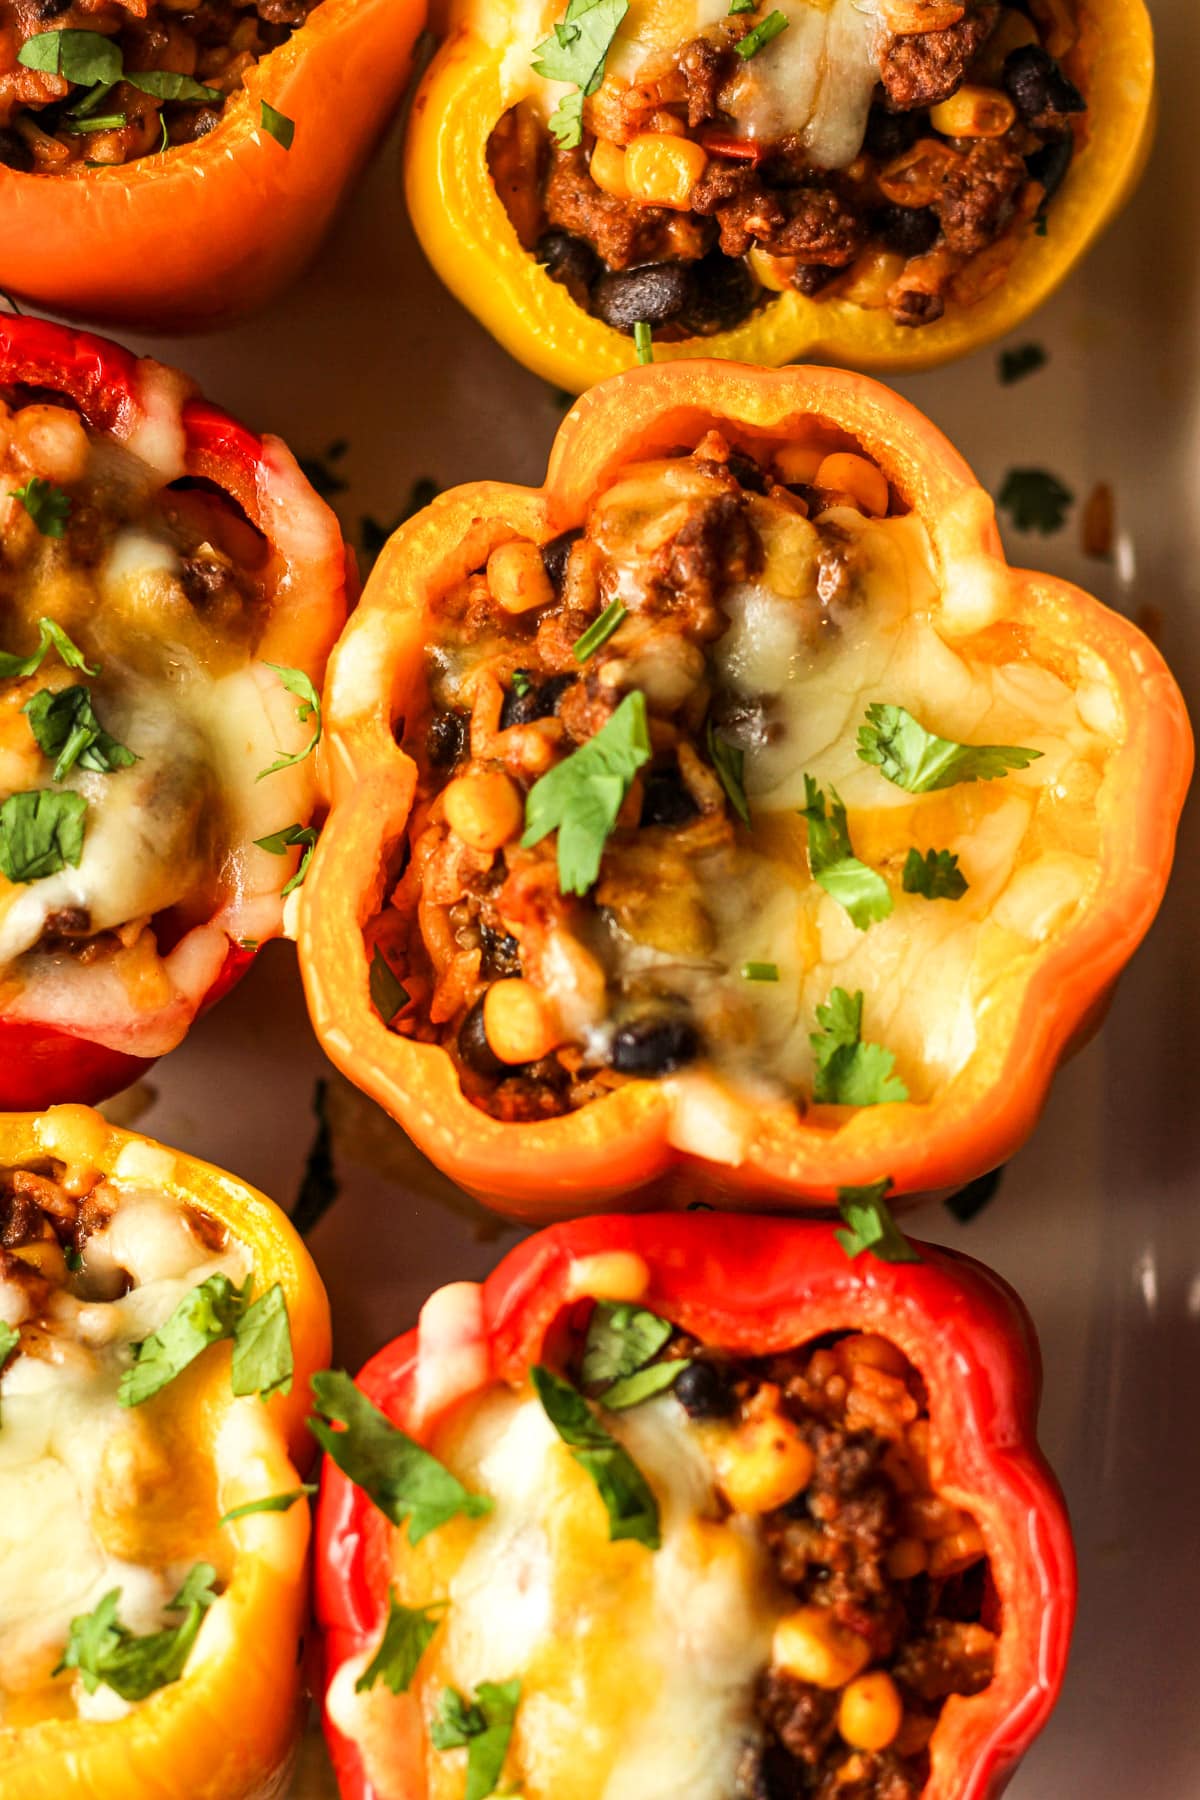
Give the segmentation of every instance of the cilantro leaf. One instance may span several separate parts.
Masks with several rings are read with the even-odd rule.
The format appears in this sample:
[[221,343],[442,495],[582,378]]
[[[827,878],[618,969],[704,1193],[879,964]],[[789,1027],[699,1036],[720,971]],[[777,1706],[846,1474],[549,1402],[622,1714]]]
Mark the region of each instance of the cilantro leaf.
[[744,980],[761,983],[777,983],[780,978],[778,965],[772,962],[762,962],[750,961],[741,965],[740,974]]
[[178,1625],[140,1637],[118,1622],[116,1614],[122,1591],[118,1587],[105,1595],[91,1614],[77,1616],[71,1621],[67,1646],[54,1674],[75,1668],[89,1694],[105,1684],[128,1702],[138,1702],[181,1677],[206,1611],[217,1600],[215,1567],[204,1562],[194,1565],[180,1590],[165,1610],[185,1614]]
[[801,810],[807,824],[809,866],[812,876],[848,914],[857,929],[866,931],[872,923],[888,918],[893,909],[893,900],[884,877],[854,857],[848,830],[846,808],[835,790],[831,787],[827,817],[825,796],[814,779],[805,774],[805,807]]
[[281,146],[285,151],[290,150],[295,134],[295,122],[262,99],[260,105],[260,124]]
[[286,1299],[281,1284],[276,1282],[248,1307],[235,1322],[232,1358],[232,1390],[235,1396],[257,1395],[264,1401],[274,1393],[289,1394],[292,1388],[294,1361]]
[[582,1362],[582,1381],[588,1389],[606,1385],[629,1376],[653,1359],[673,1334],[670,1323],[646,1309],[630,1303],[600,1301],[594,1306],[588,1325]]
[[1037,531],[1047,536],[1061,529],[1075,497],[1072,491],[1050,472],[1036,468],[1015,468],[1008,471],[996,503],[1010,514],[1017,529],[1023,531]]
[[744,753],[742,749],[731,744],[721,736],[710,717],[707,727],[706,738],[710,759],[733,810],[745,825],[751,825],[750,810],[744,787]]
[[611,1411],[626,1410],[670,1388],[690,1364],[689,1358],[675,1358],[649,1365],[616,1382],[599,1396],[599,1404]]
[[101,668],[88,666],[82,652],[58,623],[47,617],[39,619],[39,641],[35,650],[25,657],[9,652],[0,652],[0,680],[22,679],[37,672],[51,649],[55,649],[66,666],[78,669],[91,676],[99,675]]
[[453,1688],[444,1691],[429,1733],[436,1749],[445,1750],[466,1746],[468,1754],[465,1800],[485,1800],[496,1791],[507,1753],[521,1691],[521,1681],[512,1680],[504,1683],[482,1682],[478,1684],[473,1702],[468,1702]]
[[633,1539],[656,1551],[661,1543],[659,1512],[656,1497],[630,1455],[601,1424],[582,1395],[571,1384],[540,1364],[531,1370],[531,1380],[548,1418],[576,1461],[595,1484],[608,1513],[610,1541]]
[[73,135],[84,135],[95,132],[116,130],[125,126],[127,122],[127,114],[122,111],[102,115],[92,114],[75,118],[68,116],[61,118],[58,122],[58,129]]
[[897,1263],[918,1263],[921,1259],[895,1222],[885,1197],[892,1187],[892,1178],[886,1177],[877,1183],[861,1187],[846,1187],[838,1189],[838,1209],[848,1229],[835,1230],[835,1236],[848,1257],[852,1260],[864,1251],[870,1250],[879,1260]]
[[447,1602],[439,1601],[422,1608],[410,1608],[398,1602],[392,1587],[389,1591],[389,1609],[381,1640],[375,1655],[355,1684],[355,1692],[365,1692],[381,1680],[394,1695],[409,1690],[421,1658],[439,1627]]
[[10,497],[19,501],[41,535],[49,538],[60,539],[64,537],[72,508],[72,499],[60,488],[42,477],[30,477],[21,487],[10,491]]
[[10,882],[25,884],[48,877],[68,866],[78,867],[81,859],[88,802],[83,796],[70,790],[39,789],[14,793],[0,805],[0,869]]
[[513,671],[511,684],[513,692],[519,697],[524,697],[531,689],[534,684],[528,670],[518,668]]
[[414,1544],[457,1514],[474,1519],[492,1511],[493,1500],[466,1489],[448,1469],[385,1416],[343,1371],[327,1371],[312,1376],[312,1387],[317,1417],[309,1419],[309,1429],[331,1459],[397,1527],[408,1521],[409,1543]]
[[302,1499],[315,1494],[318,1490],[317,1484],[303,1483],[297,1488],[246,1502],[227,1511],[218,1519],[218,1526],[223,1527],[236,1520],[255,1514],[285,1512]]
[[743,60],[748,60],[754,56],[771,41],[786,29],[790,22],[786,14],[776,9],[768,15],[733,47]]
[[570,0],[563,19],[554,25],[552,34],[534,48],[533,69],[545,79],[572,84],[578,91],[563,98],[550,120],[550,128],[560,144],[567,149],[582,142],[582,103],[600,87],[610,46],[628,10],[628,0]]
[[122,1374],[118,1392],[119,1403],[126,1407],[139,1406],[171,1382],[210,1345],[232,1337],[236,1324],[243,1314],[249,1282],[241,1289],[235,1288],[225,1273],[215,1273],[189,1291],[161,1326],[135,1348],[135,1363]]
[[573,654],[577,662],[584,663],[613,635],[627,615],[627,610],[622,602],[618,599],[611,602],[580,637],[573,646]]
[[4,1321],[0,1321],[0,1371],[20,1342],[20,1331]]
[[962,744],[929,733],[904,706],[876,703],[867,708],[867,724],[859,728],[857,754],[862,761],[877,766],[888,780],[910,793],[921,794],[973,781],[1001,779],[1010,771],[1023,769],[1042,757],[1042,751],[1015,746]]
[[815,1009],[820,1031],[809,1036],[817,1063],[814,1081],[814,1100],[819,1104],[864,1106],[905,1101],[909,1098],[906,1086],[894,1073],[894,1054],[880,1045],[862,1042],[863,993],[859,991],[852,996],[841,987],[834,987],[826,1004]]
[[131,85],[157,99],[181,102],[203,102],[220,101],[223,97],[220,91],[200,83],[188,76],[173,71],[151,70],[125,73],[124,79]]
[[907,854],[902,874],[902,886],[905,893],[918,894],[930,900],[945,899],[958,901],[966,892],[969,885],[959,869],[957,855],[945,849],[940,850],[930,849],[923,854],[913,846]]
[[1048,355],[1043,346],[1035,342],[1028,342],[1000,350],[997,361],[999,378],[1002,384],[1010,385],[1038,371],[1048,363]]
[[46,756],[56,758],[52,779],[60,783],[74,766],[96,773],[110,773],[119,767],[130,767],[139,759],[102,728],[92,706],[90,692],[86,685],[78,684],[60,690],[40,689],[22,707],[39,747]]
[[120,47],[112,37],[82,29],[62,29],[37,34],[25,41],[16,59],[25,67],[59,75],[76,85],[115,84],[123,75],[123,61]]
[[303,761],[316,749],[322,735],[322,717],[320,700],[312,681],[304,671],[297,668],[264,662],[263,666],[279,675],[283,687],[301,701],[296,714],[298,721],[303,724],[311,717],[315,718],[314,731],[308,744],[299,752],[281,757],[258,774],[257,780]]
[[526,829],[520,843],[530,848],[557,829],[557,863],[560,889],[565,893],[585,894],[597,878],[604,848],[637,771],[648,761],[651,752],[644,694],[636,690],[625,697],[601,730],[537,781],[526,796]]
[[581,91],[576,90],[560,98],[556,108],[548,120],[549,129],[559,144],[565,148],[577,147],[582,141],[583,131],[582,111],[584,96]]
[[285,855],[290,848],[302,847],[302,854],[295,871],[280,891],[281,898],[285,898],[303,884],[319,834],[315,826],[302,826],[297,822],[259,840],[254,840],[255,845],[274,855]]
[[317,1127],[309,1151],[295,1204],[290,1213],[291,1224],[302,1237],[306,1237],[338,1198],[340,1189],[334,1162],[334,1140],[327,1105],[328,1081],[319,1077],[314,1086],[312,1109],[317,1121]]
[[373,951],[369,972],[369,992],[371,1001],[384,1025],[389,1027],[399,1012],[409,1002],[409,994],[376,944]]

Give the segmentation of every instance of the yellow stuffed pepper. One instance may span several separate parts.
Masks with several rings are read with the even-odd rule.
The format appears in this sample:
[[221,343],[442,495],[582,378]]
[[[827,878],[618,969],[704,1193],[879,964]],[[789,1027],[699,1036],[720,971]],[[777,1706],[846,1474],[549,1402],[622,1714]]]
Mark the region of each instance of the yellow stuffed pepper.
[[329,1310],[316,1269],[283,1215],[263,1196],[212,1167],[109,1125],[88,1107],[0,1118],[0,1648],[0,1800],[267,1800],[283,1790],[300,1720],[300,1645],[306,1617],[307,1491],[300,1479],[309,1375],[329,1360]]
[[1132,190],[1145,158],[1153,122],[1153,45],[1144,0],[778,0],[450,0],[445,40],[415,100],[407,142],[408,203],[423,246],[439,275],[511,353],[547,379],[575,392],[640,360],[705,354],[770,365],[817,357],[866,370],[930,367],[970,351],[1017,326],[1063,280]]

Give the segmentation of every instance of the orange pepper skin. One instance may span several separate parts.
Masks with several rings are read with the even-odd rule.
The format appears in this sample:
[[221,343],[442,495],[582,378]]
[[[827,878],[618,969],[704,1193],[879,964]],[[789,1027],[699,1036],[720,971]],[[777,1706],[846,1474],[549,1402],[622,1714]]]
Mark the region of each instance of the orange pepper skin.
[[[286,1512],[255,1514],[226,1526],[234,1545],[231,1573],[180,1678],[111,1722],[49,1716],[22,1728],[0,1725],[0,1800],[250,1800],[263,1800],[280,1793],[302,1719],[300,1648],[307,1621],[307,1561],[310,1527],[307,1504],[300,1501]],[[291,1492],[312,1460],[313,1447],[305,1427],[310,1377],[330,1359],[329,1306],[315,1264],[282,1212],[265,1196],[220,1169],[113,1126],[86,1106],[63,1106],[42,1114],[11,1114],[0,1117],[0,1160],[7,1168],[53,1156],[78,1160],[109,1176],[127,1151],[153,1160],[139,1175],[181,1202],[191,1202],[245,1243],[253,1258],[256,1293],[279,1281],[286,1296],[295,1366],[291,1393],[238,1400],[231,1395],[228,1350],[209,1350],[189,1381],[185,1403],[194,1417],[194,1435],[214,1457],[218,1514],[261,1494]]]
[[[311,1018],[330,1059],[399,1121],[431,1161],[498,1211],[537,1222],[631,1202],[706,1194],[734,1207],[833,1204],[839,1188],[892,1177],[897,1196],[956,1188],[1008,1158],[1032,1131],[1059,1061],[1098,1016],[1105,997],[1153,919],[1170,870],[1175,828],[1193,763],[1191,733],[1181,695],[1160,655],[1132,624],[1064,581],[1007,567],[990,499],[940,432],[907,402],[868,378],[814,367],[772,371],[701,360],[639,369],[600,386],[577,402],[560,427],[541,490],[482,482],[446,492],[396,533],[384,551],[330,663],[325,705],[331,810],[301,897],[299,948]],[[1107,762],[1097,883],[1087,903],[1029,970],[1004,970],[979,1020],[977,1049],[934,1101],[851,1109],[766,1105],[736,1113],[737,1146],[716,1161],[685,1147],[670,1083],[632,1080],[567,1115],[535,1123],[501,1123],[466,1100],[449,1053],[388,1031],[371,1004],[363,929],[387,895],[389,860],[405,837],[417,768],[393,737],[393,721],[422,713],[430,604],[454,582],[483,566],[492,547],[517,535],[541,543],[582,522],[593,497],[628,462],[669,454],[715,427],[747,447],[803,434],[816,421],[843,433],[876,462],[929,531],[937,566],[959,570],[973,592],[986,591],[1002,625],[1026,629],[1044,656],[1073,671],[1083,644],[1123,716],[1124,737]],[[734,1101],[714,1084],[708,1130],[729,1139],[722,1109]]]
[[[714,355],[769,366],[812,359],[878,372],[915,370],[943,364],[991,342],[1028,318],[1066,278],[1133,191],[1148,154],[1154,126],[1154,53],[1150,19],[1143,0],[1080,0],[1081,41],[1067,64],[1089,99],[1085,140],[1051,205],[1046,236],[1028,232],[1004,281],[969,306],[951,301],[942,320],[916,329],[897,326],[884,309],[863,309],[844,299],[808,299],[792,289],[773,297],[742,324],[712,336],[654,344],[656,361]],[[422,81],[410,114],[405,154],[408,203],[418,238],[442,280],[512,355],[546,380],[573,393],[637,363],[633,340],[583,311],[522,245],[490,179],[485,148],[494,124],[528,90],[518,79],[528,62],[514,55],[513,32],[529,31],[529,51],[564,9],[546,10],[542,33],[534,35],[510,0],[451,0],[442,46]]]
[[[323,0],[287,41],[246,72],[244,89],[228,99],[215,130],[195,142],[111,168],[91,169],[79,162],[68,175],[51,176],[0,169],[0,288],[24,301],[71,317],[179,333],[220,326],[265,304],[297,275],[316,249],[347,189],[394,112],[409,75],[413,44],[426,19],[423,0]],[[261,124],[262,101],[295,122],[295,138],[287,151]]]

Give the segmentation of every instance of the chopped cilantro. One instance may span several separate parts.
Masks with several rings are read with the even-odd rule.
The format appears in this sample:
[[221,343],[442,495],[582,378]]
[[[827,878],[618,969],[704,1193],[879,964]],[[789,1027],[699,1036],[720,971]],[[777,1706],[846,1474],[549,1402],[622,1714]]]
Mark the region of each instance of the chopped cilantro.
[[818,1104],[865,1106],[906,1101],[909,1093],[903,1081],[894,1074],[894,1054],[889,1049],[862,1040],[863,992],[852,994],[835,986],[826,1003],[815,1008],[819,1031],[809,1036],[816,1059],[814,1098]]
[[743,964],[740,971],[741,977],[747,981],[764,983],[776,983],[780,979],[778,965],[772,962],[757,962],[751,961]]
[[751,822],[750,810],[744,786],[744,752],[723,738],[710,717],[707,725],[706,740],[710,758],[725,794],[738,818],[748,827]]
[[600,731],[536,782],[526,797],[526,826],[521,846],[531,848],[557,829],[558,883],[563,893],[585,894],[597,878],[605,845],[636,774],[651,754],[644,694],[638,691],[628,693]]
[[563,97],[549,122],[550,130],[565,149],[582,143],[582,101],[599,89],[609,48],[628,10],[628,0],[569,0],[563,19],[555,24],[551,35],[535,47],[533,65],[535,72],[548,80],[571,84],[576,91]]
[[396,1599],[394,1588],[390,1588],[388,1613],[379,1647],[355,1685],[355,1692],[367,1691],[381,1680],[394,1695],[409,1690],[421,1659],[442,1621],[447,1602],[437,1601],[420,1608],[409,1608]]
[[322,734],[322,717],[320,700],[311,678],[302,669],[266,662],[262,665],[277,674],[285,690],[299,699],[301,703],[296,712],[297,722],[306,723],[310,717],[316,719],[311,739],[301,751],[292,754],[284,755],[259,773],[256,779],[260,780],[278,771],[302,762],[316,749]]
[[247,1307],[234,1325],[231,1376],[233,1394],[240,1397],[257,1394],[264,1402],[274,1393],[289,1394],[293,1383],[294,1361],[286,1299],[280,1284],[276,1282]]
[[17,55],[17,61],[25,67],[61,76],[70,82],[81,85],[104,84],[111,86],[123,77],[123,61],[120,47],[111,36],[80,29],[63,29],[39,33],[26,40]]
[[0,1321],[0,1370],[18,1345],[20,1340],[20,1331],[5,1321]]
[[384,1024],[390,1026],[399,1012],[409,1002],[409,994],[376,944],[373,951],[369,972],[369,991],[372,1004]]
[[455,1689],[444,1689],[430,1729],[431,1743],[440,1751],[466,1747],[468,1755],[465,1800],[485,1800],[496,1791],[507,1753],[521,1691],[520,1680],[512,1680],[504,1683],[482,1682],[478,1684],[473,1701],[469,1702]]
[[0,652],[0,680],[22,679],[37,672],[51,649],[55,649],[65,665],[92,676],[100,674],[99,666],[93,667],[87,664],[84,654],[56,621],[43,616],[39,621],[39,641],[34,651],[23,657],[13,652]]
[[1038,371],[1048,363],[1048,355],[1041,343],[1027,342],[1016,346],[1008,347],[1000,351],[997,359],[999,379],[1003,385],[1010,385]]
[[189,76],[174,71],[151,70],[125,72],[124,79],[131,85],[157,99],[180,102],[215,102],[224,99],[221,91],[198,82]]
[[886,1199],[893,1183],[889,1176],[876,1183],[861,1187],[845,1187],[838,1190],[838,1208],[847,1228],[837,1230],[834,1235],[850,1260],[868,1250],[880,1260],[895,1263],[917,1263],[920,1257],[896,1224]]
[[103,729],[92,707],[90,691],[86,685],[78,684],[60,690],[40,689],[22,707],[39,747],[46,756],[56,758],[52,779],[58,784],[76,766],[95,773],[110,773],[121,767],[131,766],[139,759]]
[[573,654],[577,662],[582,663],[588,660],[617,630],[627,615],[625,605],[618,599],[611,602],[579,638],[573,646]]
[[654,350],[651,324],[646,321],[637,321],[634,326],[633,336],[637,361],[639,365],[648,365],[654,361]]
[[846,808],[835,790],[830,787],[828,809],[825,796],[814,779],[805,774],[805,803],[802,813],[807,822],[809,867],[813,877],[848,914],[857,929],[862,930],[888,917],[893,909],[893,900],[884,878],[854,856],[848,830]]
[[1010,771],[1023,769],[1042,756],[1041,751],[1015,746],[993,745],[966,745],[931,734],[903,706],[875,703],[867,708],[867,724],[859,728],[857,754],[862,761],[877,766],[888,780],[911,794],[921,794],[969,782],[1004,778]]
[[1014,468],[1008,472],[998,496],[998,505],[1010,514],[1017,529],[1023,531],[1037,531],[1047,536],[1061,529],[1076,496],[1051,472],[1036,468]]
[[260,121],[262,126],[281,146],[285,151],[290,150],[295,134],[295,122],[262,99],[260,105]]
[[770,42],[787,28],[790,22],[786,14],[776,9],[770,13],[743,38],[734,47],[738,55],[745,61],[753,57]]
[[0,806],[0,870],[11,883],[26,884],[54,875],[67,866],[78,867],[81,860],[88,803],[83,796],[71,790],[38,789],[13,793]]
[[532,678],[527,670],[519,668],[513,671],[511,683],[513,692],[520,698],[530,692],[534,684]]
[[923,854],[914,846],[908,850],[902,874],[902,888],[907,893],[922,896],[931,900],[959,900],[966,892],[969,885],[959,869],[957,855],[945,849],[937,850],[930,848]]
[[105,1685],[133,1704],[181,1678],[206,1610],[217,1600],[215,1567],[206,1563],[196,1563],[166,1611],[183,1613],[179,1624],[148,1635],[137,1635],[116,1620],[121,1588],[110,1590],[91,1613],[71,1619],[67,1648],[54,1673],[76,1669],[88,1694]]
[[290,1215],[292,1225],[302,1237],[306,1237],[338,1198],[340,1190],[335,1168],[333,1132],[327,1109],[328,1081],[322,1077],[315,1082],[312,1104],[317,1126],[308,1154],[296,1201]]
[[658,1506],[654,1494],[627,1450],[601,1425],[583,1396],[567,1381],[542,1365],[531,1369],[531,1380],[547,1416],[577,1463],[593,1481],[608,1512],[610,1541],[632,1539],[655,1551],[661,1546],[661,1536]]
[[[118,130],[127,124],[127,115],[124,111],[105,114],[91,114],[75,118],[64,116],[58,122],[58,129],[73,135],[84,135],[96,132]],[[62,535],[59,531],[48,535]]]
[[60,539],[64,537],[72,506],[71,498],[58,486],[40,477],[30,477],[21,487],[10,491],[10,496],[21,504],[41,535],[53,539]]
[[670,1338],[672,1330],[670,1323],[646,1309],[630,1303],[598,1301],[594,1307],[588,1324],[581,1370],[583,1383],[590,1390],[608,1385],[629,1376],[653,1359]]
[[317,1484],[303,1483],[297,1488],[246,1502],[229,1510],[218,1519],[218,1526],[222,1527],[241,1518],[257,1514],[286,1512],[299,1501],[316,1493],[318,1489]]
[[319,834],[315,826],[302,826],[296,823],[266,837],[254,841],[256,846],[273,855],[285,855],[290,848],[302,848],[302,855],[294,872],[279,893],[284,899],[303,884]]
[[134,1349],[135,1361],[122,1375],[117,1397],[122,1407],[140,1406],[176,1378],[210,1345],[227,1340],[233,1341],[232,1390],[238,1396],[259,1393],[265,1400],[272,1392],[290,1392],[292,1377],[292,1350],[286,1303],[278,1282],[251,1304],[249,1300],[250,1277],[240,1289],[221,1271],[189,1290],[166,1321]]

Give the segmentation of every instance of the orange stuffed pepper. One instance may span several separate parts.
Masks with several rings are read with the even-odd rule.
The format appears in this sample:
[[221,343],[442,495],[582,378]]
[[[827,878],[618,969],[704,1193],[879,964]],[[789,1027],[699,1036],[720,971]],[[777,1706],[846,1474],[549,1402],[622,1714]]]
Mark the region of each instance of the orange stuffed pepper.
[[329,1357],[329,1310],[316,1268],[284,1217],[266,1198],[217,1169],[108,1124],[88,1108],[68,1106],[0,1121],[0,1212],[5,1250],[0,1278],[0,1378],[4,1447],[0,1478],[5,1554],[0,1566],[0,1796],[13,1800],[262,1800],[281,1791],[302,1718],[299,1656],[307,1609],[308,1503],[299,1475],[313,1449],[304,1426],[309,1378]]
[[990,499],[946,441],[912,406],[866,378],[809,368],[776,372],[698,361],[631,372],[584,397],[563,422],[542,490],[483,483],[446,493],[392,537],[331,660],[327,691],[332,807],[301,902],[300,948],[311,1013],[325,1050],[450,1175],[504,1211],[539,1220],[642,1195],[677,1169],[732,1204],[833,1203],[841,1189],[888,1181],[899,1197],[962,1184],[1010,1156],[1031,1131],[1059,1060],[1097,1020],[1107,992],[1152,920],[1166,882],[1193,750],[1183,701],[1159,654],[1132,625],[1067,583],[1007,567]]
[[271,0],[244,8],[202,5],[189,11],[151,0],[127,6],[104,0],[100,5],[3,6],[0,16],[0,288],[41,307],[92,320],[179,331],[219,324],[264,303],[300,270],[321,239],[344,193],[399,101],[425,14],[421,0]]
[[634,363],[636,335],[652,338],[659,359],[703,353],[771,365],[815,357],[863,369],[915,369],[958,357],[1018,325],[1060,284],[1130,193],[1144,162],[1153,123],[1153,48],[1144,0],[755,0],[710,7],[623,0],[517,7],[512,0],[452,0],[444,43],[415,100],[406,150],[409,206],[426,253],[442,278],[516,357],[571,392]]

